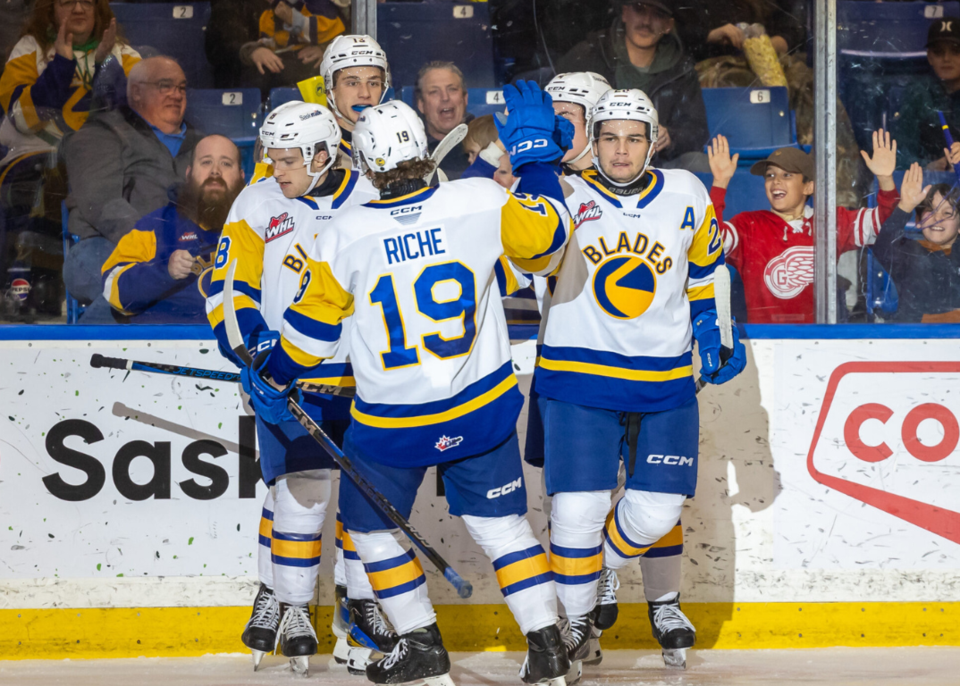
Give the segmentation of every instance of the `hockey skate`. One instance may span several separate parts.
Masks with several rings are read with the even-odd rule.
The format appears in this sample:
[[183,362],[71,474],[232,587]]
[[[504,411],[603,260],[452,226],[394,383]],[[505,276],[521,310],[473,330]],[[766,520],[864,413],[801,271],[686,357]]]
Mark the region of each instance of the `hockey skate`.
[[350,613],[347,605],[346,586],[335,585],[335,603],[331,628],[332,633],[337,638],[333,653],[336,664],[344,665],[348,663],[349,653],[349,646],[347,640],[350,622]]
[[366,669],[367,679],[376,684],[405,684],[413,682],[422,683],[428,686],[456,686],[449,674],[451,664],[436,622],[426,627],[414,630],[400,637],[391,653],[383,658],[368,665]]
[[552,625],[527,633],[528,651],[520,671],[521,680],[528,684],[547,684],[551,686],[566,686],[565,676],[570,670],[570,661],[567,655],[563,637],[558,626]]
[[347,600],[350,619],[347,642],[349,647],[348,669],[351,674],[364,675],[369,664],[392,652],[397,643],[398,637],[382,614],[376,601],[372,599]]
[[589,641],[591,633],[591,625],[589,616],[585,616],[573,621],[564,617],[560,619],[559,626],[566,648],[570,664],[570,668],[565,679],[567,686],[573,686],[579,682],[582,675],[582,669],[583,661],[589,657]]
[[598,581],[597,604],[591,614],[592,626],[589,641],[588,655],[584,660],[585,665],[597,665],[601,663],[603,657],[599,639],[603,631],[613,627],[618,617],[618,609],[616,592],[619,588],[620,584],[615,570],[603,568]]
[[648,612],[654,637],[661,646],[664,663],[669,668],[686,669],[686,649],[693,647],[695,643],[695,629],[686,616],[682,613],[679,601],[679,593],[672,600],[648,602]]
[[289,605],[283,604],[281,608],[282,617],[280,623],[278,638],[279,647],[283,655],[289,658],[291,669],[298,675],[307,676],[309,671],[309,658],[317,653],[318,645],[318,640],[311,623],[308,605]]
[[245,627],[241,639],[245,646],[251,650],[254,666],[254,671],[257,671],[265,654],[273,652],[275,648],[280,620],[280,607],[273,590],[261,583],[258,593],[255,599],[251,616]]

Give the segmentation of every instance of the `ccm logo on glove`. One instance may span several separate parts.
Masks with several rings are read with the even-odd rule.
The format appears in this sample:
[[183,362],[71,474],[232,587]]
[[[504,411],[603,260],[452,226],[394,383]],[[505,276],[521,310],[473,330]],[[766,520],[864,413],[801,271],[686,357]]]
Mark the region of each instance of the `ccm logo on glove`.
[[537,139],[530,141],[524,141],[515,146],[511,150],[511,155],[514,155],[534,149],[546,148],[549,144],[547,139]]

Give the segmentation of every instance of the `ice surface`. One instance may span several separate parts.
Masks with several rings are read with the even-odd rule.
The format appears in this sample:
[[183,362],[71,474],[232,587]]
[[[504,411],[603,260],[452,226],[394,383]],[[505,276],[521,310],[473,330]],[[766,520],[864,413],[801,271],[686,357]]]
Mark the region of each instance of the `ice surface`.
[[[688,669],[684,672],[665,670],[658,651],[607,651],[601,666],[585,668],[583,686],[765,686],[773,684],[780,686],[869,686],[900,684],[915,686],[955,686],[960,679],[960,648],[837,648],[810,650],[749,651],[695,650],[688,652]],[[345,667],[335,665],[329,654],[316,657],[311,663],[311,674],[306,680],[292,674],[284,657],[266,656],[261,671],[254,673],[249,655],[220,655],[197,658],[152,658],[103,660],[19,661],[0,662],[0,684],[7,686],[100,686],[107,684],[143,686],[222,686],[318,684],[334,686],[359,686],[370,682],[348,674]],[[518,652],[454,653],[452,675],[458,686],[521,685],[518,672],[523,655]]]

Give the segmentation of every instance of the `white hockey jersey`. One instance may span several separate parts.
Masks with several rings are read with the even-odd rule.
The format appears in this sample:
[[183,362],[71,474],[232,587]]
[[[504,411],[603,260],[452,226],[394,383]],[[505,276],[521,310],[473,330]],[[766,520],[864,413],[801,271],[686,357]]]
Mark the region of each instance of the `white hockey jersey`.
[[354,446],[373,461],[406,466],[431,465],[487,452],[512,434],[523,401],[513,372],[508,333],[495,272],[500,256],[506,254],[523,272],[546,273],[557,267],[569,234],[569,215],[560,201],[508,193],[490,179],[468,179],[446,183],[391,200],[376,200],[344,212],[320,235],[310,256],[308,285],[286,314],[280,344],[271,355],[270,373],[281,384],[339,350],[342,322],[353,320],[349,351],[357,384],[351,433]]
[[[227,346],[223,323],[223,281],[230,263],[237,259],[234,286],[234,302],[241,331],[245,336],[259,327],[280,331],[284,313],[300,289],[307,269],[309,252],[317,235],[327,230],[335,216],[350,206],[377,198],[377,193],[368,180],[351,170],[345,170],[342,182],[333,195],[286,198],[271,175],[263,175],[241,192],[231,209],[219,241],[207,302],[208,318],[221,345]],[[351,386],[355,384],[347,360],[348,346],[344,345],[340,355],[324,364],[320,376],[303,379],[316,383]]]
[[705,310],[714,308],[713,273],[723,261],[721,234],[707,190],[693,174],[682,170],[651,170],[646,188],[635,196],[617,196],[601,185],[594,170],[566,179],[574,191],[565,199],[576,227],[550,299],[534,386],[539,395],[576,404],[620,411],[643,412],[661,411],[680,406],[694,396],[692,373],[692,319]]

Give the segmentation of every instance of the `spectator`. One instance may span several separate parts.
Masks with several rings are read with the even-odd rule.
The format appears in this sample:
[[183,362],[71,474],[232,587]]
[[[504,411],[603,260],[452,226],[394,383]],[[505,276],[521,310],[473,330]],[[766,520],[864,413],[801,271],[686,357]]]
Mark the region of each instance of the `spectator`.
[[[814,192],[814,157],[797,148],[781,148],[751,167],[751,173],[763,177],[770,209],[740,213],[725,223],[723,217],[727,184],[735,172],[739,155],[730,156],[727,140],[719,135],[708,149],[714,178],[710,194],[723,237],[726,261],[739,271],[744,285],[748,322],[753,323],[815,323],[813,289],[807,287],[814,282],[814,236],[813,209],[806,204]],[[877,177],[880,189],[877,209],[837,209],[837,254],[857,249],[873,242],[880,227],[892,213],[898,198],[892,175],[896,165],[896,141],[891,140],[889,133],[880,130],[873,133],[873,157],[861,153],[866,165]]]
[[259,87],[265,99],[273,87],[290,86],[316,75],[326,44],[346,30],[335,5],[329,0],[214,0],[205,40],[205,49],[208,60],[214,68],[215,85],[220,88]]
[[594,72],[601,75],[618,89],[636,88],[647,94],[657,108],[660,125],[656,151],[651,165],[663,168],[679,168],[706,172],[710,167],[702,150],[709,138],[705,108],[698,77],[693,60],[685,51],[675,32],[673,9],[665,0],[640,0],[636,2],[624,2],[620,14],[609,29],[592,33],[556,63],[559,72]]
[[[0,164],[0,202],[4,214],[3,231],[9,232],[27,229],[46,235],[59,243],[62,201],[66,195],[66,181],[62,167],[58,167],[56,152],[62,136],[81,127],[93,108],[105,106],[94,94],[124,81],[125,75],[140,59],[138,54],[117,37],[117,25],[107,0],[38,0],[0,77],[0,105],[6,115],[0,128],[0,143],[8,149]],[[63,251],[57,249],[56,265],[58,273]],[[59,314],[59,301],[53,304]]]
[[[956,186],[941,184],[923,187],[923,173],[919,164],[914,163],[905,174],[901,188],[901,200],[893,213],[883,224],[872,249],[875,257],[891,277],[898,293],[898,309],[893,321],[902,322],[960,322],[960,251],[954,249],[960,229],[960,217],[958,207],[960,196]],[[917,214],[917,226],[922,230],[923,240],[918,240],[907,236],[906,227],[914,208]],[[960,156],[950,156],[959,161]]]
[[960,17],[945,17],[932,22],[928,33],[927,58],[934,74],[912,79],[905,92],[897,119],[897,139],[900,144],[901,164],[905,166],[917,162],[931,170],[942,171],[949,170],[944,153],[945,141],[937,113],[943,111],[955,139],[960,133]]
[[206,323],[205,297],[197,286],[202,271],[212,266],[212,259],[227,215],[244,182],[238,147],[224,136],[214,135],[201,139],[195,147],[185,181],[171,189],[169,204],[139,219],[134,229],[122,238],[102,268],[103,294],[118,315],[126,315],[132,323]]
[[[467,112],[468,96],[462,71],[453,62],[434,61],[423,66],[418,73],[416,88],[416,97],[418,109],[424,119],[430,154],[434,151],[443,138],[461,123],[469,123],[474,117]],[[440,168],[450,180],[459,179],[469,165],[468,157],[461,148],[457,147],[448,154],[440,164]]]
[[764,26],[774,48],[781,55],[803,47],[806,40],[806,18],[805,3],[781,0],[760,2],[753,0],[713,0],[703,4],[704,15],[703,20],[708,27],[706,39],[702,45],[692,45],[688,46],[698,60],[718,55],[739,53],[743,48],[745,36],[740,24],[760,24]]
[[472,120],[468,125],[468,131],[461,145],[467,157],[469,166],[473,164],[480,152],[499,139],[493,115],[483,115]]
[[160,56],[143,60],[131,70],[127,85],[128,106],[93,117],[65,142],[66,165],[71,181],[71,192],[68,198],[69,230],[80,238],[79,243],[71,247],[64,263],[64,280],[69,292],[83,304],[96,301],[87,314],[91,320],[109,315],[109,307],[102,297],[100,269],[118,242],[132,229],[140,218],[166,204],[168,188],[183,178],[199,135],[183,118],[186,106],[186,77],[175,60]]
[[511,190],[517,179],[512,173],[512,167],[509,153],[505,152],[501,155],[498,166],[493,177],[496,182],[507,190]]

